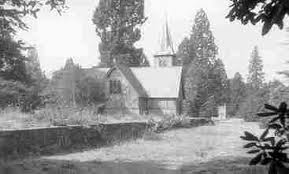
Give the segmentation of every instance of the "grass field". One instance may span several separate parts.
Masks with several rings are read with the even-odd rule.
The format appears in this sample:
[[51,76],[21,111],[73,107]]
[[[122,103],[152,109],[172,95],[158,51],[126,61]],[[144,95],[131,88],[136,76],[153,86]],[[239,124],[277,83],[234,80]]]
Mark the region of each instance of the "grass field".
[[115,145],[114,146],[67,154],[57,155],[6,163],[0,167],[0,173],[31,174],[36,174],[40,173],[49,174],[115,174],[151,174],[155,173],[160,174],[200,173],[205,174],[261,174],[266,173],[266,169],[259,166],[248,167],[248,161],[250,158],[242,147],[244,143],[239,137],[245,129],[259,134],[261,131],[256,123],[246,123],[240,120],[229,120],[227,121],[218,123],[214,126],[204,126],[195,128],[174,130],[151,136],[157,136],[157,138],[147,138]]

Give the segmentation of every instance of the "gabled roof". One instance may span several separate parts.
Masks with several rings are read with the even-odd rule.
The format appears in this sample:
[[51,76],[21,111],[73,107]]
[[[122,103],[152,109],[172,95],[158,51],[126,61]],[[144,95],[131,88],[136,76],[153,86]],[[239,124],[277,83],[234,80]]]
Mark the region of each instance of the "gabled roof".
[[147,97],[146,91],[145,90],[138,80],[132,72],[131,69],[125,66],[121,65],[116,65],[110,69],[107,73],[106,77],[108,77],[113,71],[117,69],[121,71],[121,72],[132,86],[136,91],[140,97]]
[[129,68],[121,65],[117,65],[109,70],[107,74],[107,78],[114,69],[119,69],[121,72],[137,92],[140,97],[159,98],[178,98],[181,84],[182,67],[165,67],[161,68],[149,67],[139,67]]
[[164,67],[160,68],[154,67],[140,67],[138,68],[130,68],[132,72],[135,76],[144,89],[146,93],[149,98],[178,98],[179,96],[180,87],[181,85],[182,67]]

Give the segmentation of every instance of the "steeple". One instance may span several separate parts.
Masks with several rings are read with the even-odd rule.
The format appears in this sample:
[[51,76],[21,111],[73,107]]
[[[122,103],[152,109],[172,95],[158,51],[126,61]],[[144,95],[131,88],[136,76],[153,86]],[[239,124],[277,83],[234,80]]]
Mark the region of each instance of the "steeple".
[[155,60],[154,60],[156,68],[157,67],[168,67],[173,66],[173,59],[175,56],[171,34],[169,28],[167,17],[166,18],[165,23],[163,27],[162,28],[162,32],[160,40],[160,47],[158,51],[154,56]]

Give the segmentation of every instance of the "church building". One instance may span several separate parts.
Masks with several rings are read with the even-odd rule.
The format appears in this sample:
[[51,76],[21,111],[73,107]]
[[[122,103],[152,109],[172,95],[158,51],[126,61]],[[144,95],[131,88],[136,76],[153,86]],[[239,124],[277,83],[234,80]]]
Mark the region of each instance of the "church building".
[[105,80],[105,92],[106,98],[105,109],[107,113],[122,113],[147,114],[170,115],[178,115],[182,113],[183,92],[182,73],[182,67],[173,65],[176,54],[173,48],[173,44],[167,21],[163,27],[159,48],[159,49],[153,58],[153,65],[149,67],[129,67],[117,64],[111,68],[93,68],[87,71],[91,76],[95,76],[100,71],[105,72],[104,76]]
[[152,114],[175,115],[182,114],[183,87],[182,80],[182,66],[173,66],[173,61],[175,57],[175,54],[169,29],[167,22],[164,26],[161,38],[160,47],[159,51],[154,56],[154,65],[150,67],[128,67],[121,65],[116,65],[108,70],[106,77],[106,97],[107,95],[106,110],[109,113],[115,113],[120,112],[140,114]]

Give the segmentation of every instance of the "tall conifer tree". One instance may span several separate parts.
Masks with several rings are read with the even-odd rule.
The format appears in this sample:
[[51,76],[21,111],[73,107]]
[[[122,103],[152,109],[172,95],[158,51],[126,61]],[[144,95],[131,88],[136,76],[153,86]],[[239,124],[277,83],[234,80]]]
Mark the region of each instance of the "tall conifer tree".
[[249,86],[252,90],[257,90],[261,88],[262,88],[264,81],[263,63],[263,62],[259,54],[258,48],[259,47],[255,46],[251,54],[251,56],[249,64],[249,70],[247,82]]
[[112,66],[116,63],[124,64],[128,66],[146,66],[148,62],[143,55],[143,50],[139,49],[134,46],[135,43],[140,40],[141,36],[140,26],[144,23],[146,19],[144,16],[144,0],[100,0],[98,5],[95,10],[92,20],[96,27],[96,34],[100,37],[101,41],[99,45],[99,51],[101,55],[101,66],[108,67]]

